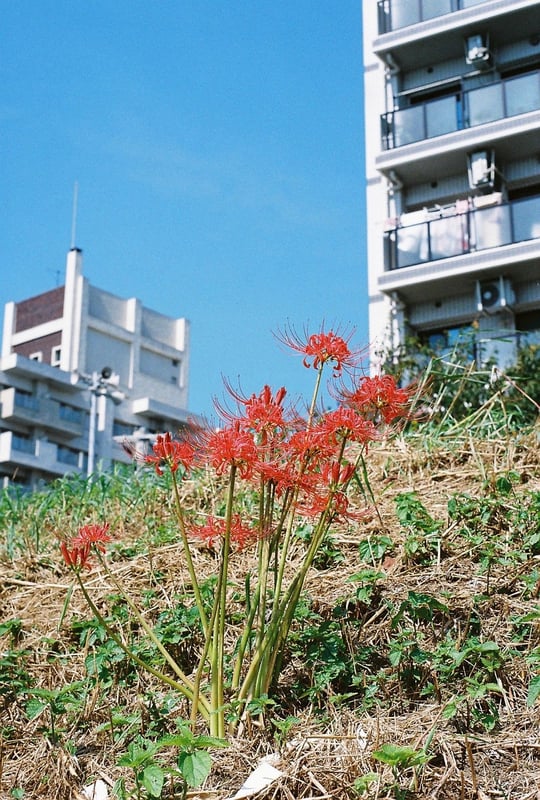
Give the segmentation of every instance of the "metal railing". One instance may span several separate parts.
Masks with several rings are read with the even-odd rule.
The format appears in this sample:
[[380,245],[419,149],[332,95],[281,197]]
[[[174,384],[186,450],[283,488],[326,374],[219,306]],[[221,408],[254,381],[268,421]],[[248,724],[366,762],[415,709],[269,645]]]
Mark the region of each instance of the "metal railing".
[[486,2],[486,0],[380,0],[378,4],[378,30],[380,35],[411,25],[441,16]]
[[387,150],[498,120],[540,109],[540,69],[517,76],[500,80],[468,90],[456,89],[455,93],[434,100],[386,113],[381,116],[382,149]]
[[[480,207],[471,206],[467,202],[458,210],[445,209],[438,211],[414,212],[419,221],[412,224],[399,224],[385,231],[385,268],[391,270],[457,256],[504,245],[540,238],[540,195],[530,198]],[[401,222],[410,219],[412,215],[403,215]]]

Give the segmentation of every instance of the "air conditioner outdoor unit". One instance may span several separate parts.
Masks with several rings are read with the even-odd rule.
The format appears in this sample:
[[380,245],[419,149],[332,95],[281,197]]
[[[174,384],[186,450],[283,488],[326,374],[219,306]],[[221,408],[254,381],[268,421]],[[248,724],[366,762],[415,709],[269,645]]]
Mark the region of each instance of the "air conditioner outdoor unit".
[[476,282],[476,294],[477,308],[479,312],[495,313],[512,305],[515,301],[515,297],[510,280],[500,277],[489,280]]
[[487,35],[479,34],[475,34],[466,38],[465,45],[466,63],[471,65],[482,66],[486,65],[489,61],[491,57]]
[[468,166],[469,184],[471,188],[484,189],[493,189],[495,181],[495,160],[493,150],[482,150],[467,154]]

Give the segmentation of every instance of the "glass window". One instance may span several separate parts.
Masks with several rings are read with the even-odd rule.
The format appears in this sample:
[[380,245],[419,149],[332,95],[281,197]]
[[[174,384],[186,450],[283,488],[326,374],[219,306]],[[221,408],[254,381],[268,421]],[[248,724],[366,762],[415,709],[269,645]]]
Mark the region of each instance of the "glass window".
[[115,420],[113,424],[113,436],[122,436],[127,437],[132,435],[135,429],[136,428],[132,425]]
[[35,441],[28,436],[20,434],[12,434],[12,445],[13,449],[31,454],[35,454]]
[[425,20],[429,19],[449,13],[453,10],[451,0],[422,0],[422,19]]
[[80,424],[82,421],[83,414],[81,410],[75,407],[62,403],[61,402],[59,409],[59,415],[61,419],[66,421],[75,423]]
[[413,225],[396,230],[397,242],[397,268],[420,263],[429,259],[428,258],[427,223],[417,225]]
[[64,463],[71,466],[78,467],[79,463],[79,452],[67,447],[58,444],[57,449],[57,460],[62,463]]
[[418,105],[396,111],[393,115],[393,141],[394,147],[402,146],[414,142],[420,141],[425,138],[424,111],[424,105]]
[[500,119],[504,117],[503,102],[503,83],[497,83],[468,91],[466,96],[468,107],[468,119],[470,127]]
[[60,366],[61,356],[61,346],[54,346],[51,351],[51,366]]
[[391,7],[391,11],[392,29],[396,29],[414,24],[420,21],[421,17],[420,12],[420,0],[393,0]]
[[504,82],[504,86],[507,115],[512,116],[535,110],[540,108],[540,71],[510,79]]
[[452,132],[458,129],[458,103],[455,95],[426,103],[425,107],[426,119],[427,137],[430,138]]
[[39,410],[39,403],[38,399],[29,392],[17,389],[15,392],[15,405],[21,407],[27,408],[33,410]]
[[444,258],[456,255],[460,255],[467,251],[468,240],[467,233],[467,222],[466,215],[461,214],[433,220],[429,222],[429,233],[431,256],[435,259]]
[[477,250],[485,249],[511,243],[512,241],[509,206],[507,205],[497,205],[482,209],[476,209],[473,214],[473,226],[475,234],[475,242]]
[[511,205],[513,233],[515,242],[526,241],[531,239],[540,238],[540,196],[518,201],[514,201]]

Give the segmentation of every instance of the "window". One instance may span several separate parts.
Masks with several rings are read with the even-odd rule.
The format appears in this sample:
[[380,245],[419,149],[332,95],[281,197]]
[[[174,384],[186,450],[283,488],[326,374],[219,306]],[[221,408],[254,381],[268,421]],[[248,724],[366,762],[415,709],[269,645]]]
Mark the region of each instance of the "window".
[[134,426],[132,425],[115,420],[113,424],[113,436],[118,437],[127,437],[131,436],[134,432]]
[[60,367],[61,357],[62,352],[60,346],[54,346],[51,351],[51,365]]
[[59,410],[59,418],[65,421],[78,424],[82,423],[82,410],[67,404],[60,403]]
[[39,402],[37,398],[29,392],[19,389],[15,389],[15,405],[19,407],[23,407],[35,411],[39,410]]
[[58,444],[57,449],[57,461],[66,464],[70,466],[79,467],[79,452],[71,448],[66,447]]
[[540,345],[540,310],[536,309],[531,311],[516,314],[515,321],[516,328],[519,332],[518,337],[518,342],[520,347],[528,345]]
[[421,342],[429,347],[429,349],[441,357],[448,356],[455,352],[467,358],[474,359],[476,351],[476,344],[475,339],[476,329],[472,326],[456,326],[429,330],[420,332],[419,337]]
[[42,351],[37,351],[29,355],[30,360],[33,360],[38,362],[42,362],[43,358],[43,354]]
[[15,432],[12,436],[12,445],[13,449],[30,454],[35,455],[35,441],[28,436],[23,434],[15,434]]

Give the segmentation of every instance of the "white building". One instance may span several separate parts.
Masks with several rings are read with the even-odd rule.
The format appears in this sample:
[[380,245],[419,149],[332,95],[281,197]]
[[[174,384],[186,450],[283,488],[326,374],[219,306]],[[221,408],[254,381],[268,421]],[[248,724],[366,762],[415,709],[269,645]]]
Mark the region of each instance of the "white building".
[[523,339],[540,340],[540,2],[533,0],[363,0],[370,338],[376,349],[394,349],[410,333],[429,344],[449,349],[462,329],[468,330],[475,345],[473,355],[480,361],[495,356],[501,365],[512,362]]
[[151,439],[159,432],[176,432],[188,423],[189,323],[183,318],[175,319],[150,310],[134,298],[126,300],[92,286],[82,275],[82,251],[72,248],[67,257],[65,284],[38,296],[5,305],[0,368],[0,479],[35,486],[40,482],[71,472],[89,473],[98,468],[108,469],[114,461],[127,462],[129,458],[122,448],[122,441]]

